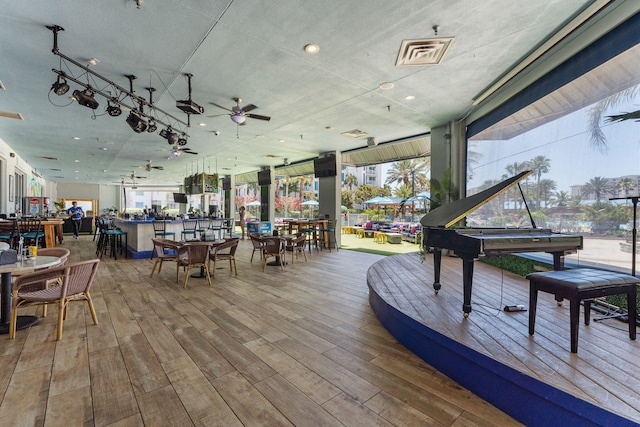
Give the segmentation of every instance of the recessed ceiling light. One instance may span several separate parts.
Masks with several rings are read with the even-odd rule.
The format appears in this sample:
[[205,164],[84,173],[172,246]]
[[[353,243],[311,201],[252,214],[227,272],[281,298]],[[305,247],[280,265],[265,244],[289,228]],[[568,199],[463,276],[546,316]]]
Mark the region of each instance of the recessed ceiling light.
[[76,173],[79,173],[79,171],[77,170],[73,171]]
[[410,101],[415,100],[416,97],[413,95],[409,95],[405,97],[406,102],[407,101]]
[[325,129],[328,130],[333,130],[333,127],[331,126],[326,126]]
[[87,60],[87,66],[93,66],[97,65],[100,61],[96,58],[91,58]]
[[76,163],[79,163],[81,161],[77,159],[73,161]]
[[379,85],[379,88],[382,90],[389,90],[395,87],[395,84],[391,82],[384,82]]
[[75,140],[80,140],[81,138],[76,136],[72,138]]
[[103,151],[107,151],[107,147],[103,147],[102,149]]
[[199,123],[198,125],[202,127],[206,127],[208,125],[205,123]]
[[279,142],[282,143],[286,141],[284,139],[280,139]]
[[309,44],[305,45],[304,49],[306,53],[311,54],[315,54],[320,50],[319,45],[312,43],[313,44]]

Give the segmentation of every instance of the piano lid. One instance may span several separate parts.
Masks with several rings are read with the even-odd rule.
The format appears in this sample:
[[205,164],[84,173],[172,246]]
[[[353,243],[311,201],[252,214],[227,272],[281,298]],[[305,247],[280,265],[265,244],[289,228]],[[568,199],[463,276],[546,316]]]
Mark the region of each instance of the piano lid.
[[524,171],[487,189],[466,198],[460,199],[439,207],[427,213],[420,221],[423,226],[428,227],[449,227],[480,207],[487,203],[516,184],[523,179],[532,174],[532,171]]

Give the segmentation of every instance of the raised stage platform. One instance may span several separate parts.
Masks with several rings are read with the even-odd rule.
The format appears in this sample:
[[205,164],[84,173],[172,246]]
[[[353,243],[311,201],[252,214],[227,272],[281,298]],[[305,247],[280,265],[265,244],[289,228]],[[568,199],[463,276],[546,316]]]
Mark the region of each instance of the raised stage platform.
[[526,279],[476,261],[475,268],[471,315],[465,320],[462,311],[462,267],[460,258],[443,257],[441,281],[442,288],[437,296],[433,290],[433,261],[430,253],[423,263],[417,253],[388,257],[371,266],[367,276],[370,303],[379,319],[394,337],[432,366],[516,419],[529,426],[572,425],[640,425],[640,341],[629,340],[626,324],[615,319],[593,322],[594,312],[590,326],[580,325],[578,354],[570,353],[569,324],[569,304],[558,307],[552,295],[539,294],[535,336],[528,336],[528,311],[504,313],[503,306],[522,304],[528,308],[529,285]]

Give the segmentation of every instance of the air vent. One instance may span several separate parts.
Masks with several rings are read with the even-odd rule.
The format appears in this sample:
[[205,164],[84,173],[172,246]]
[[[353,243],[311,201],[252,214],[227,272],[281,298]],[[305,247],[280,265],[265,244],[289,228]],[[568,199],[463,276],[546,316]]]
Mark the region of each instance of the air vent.
[[269,154],[264,157],[271,158],[280,158],[281,156],[274,155],[270,154]]
[[0,117],[11,118],[13,119],[24,120],[22,115],[20,113],[16,113],[5,111],[0,110]]
[[453,41],[453,38],[439,38],[435,39],[427,39],[403,40],[401,45],[396,64],[397,67],[408,66],[430,65],[439,64],[448,48]]
[[48,160],[52,160],[57,161],[58,159],[58,158],[46,156],[36,156],[40,159]]
[[66,178],[63,176],[52,176],[52,178],[62,179]]
[[355,129],[341,133],[341,135],[350,137],[357,138],[368,135],[368,133],[367,132],[356,129]]
[[62,172],[62,169],[56,168],[50,168],[49,170],[51,171]]

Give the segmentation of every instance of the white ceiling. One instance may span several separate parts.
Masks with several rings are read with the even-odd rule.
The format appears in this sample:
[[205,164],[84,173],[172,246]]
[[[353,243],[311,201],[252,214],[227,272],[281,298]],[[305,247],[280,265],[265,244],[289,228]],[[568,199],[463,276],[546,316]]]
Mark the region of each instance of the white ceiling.
[[[326,151],[344,151],[367,146],[367,136],[382,143],[427,134],[431,128],[469,114],[475,97],[592,1],[582,0],[545,0],[524,2],[509,0],[423,0],[409,1],[369,0],[269,0],[144,0],[138,9],[135,1],[32,0],[4,2],[0,22],[0,80],[7,90],[0,90],[0,110],[22,114],[24,121],[0,117],[0,137],[46,179],[61,182],[113,183],[132,173],[148,177],[139,183],[158,184],[182,183],[184,176],[201,171],[224,174],[242,174],[272,165],[309,160]],[[187,146],[199,155],[183,154],[168,161],[171,146],[156,133],[134,133],[125,121],[126,113],[116,118],[105,115],[106,99],[96,96],[101,105],[94,111],[74,103],[64,107],[76,85],[70,82],[71,90],[61,98],[48,91],[56,77],[51,68],[60,68],[60,59],[52,53],[53,35],[46,25],[61,25],[58,46],[63,54],[83,64],[93,56],[101,61],[90,69],[128,89],[127,75],[133,73],[135,93],[147,97],[146,86],[157,88],[152,100],[158,107],[186,122],[186,115],[176,108],[175,101],[188,98],[187,72],[192,74],[193,100],[205,108],[204,115],[192,115]],[[454,38],[440,65],[395,67],[402,40],[437,37]],[[259,107],[253,113],[272,117],[271,121],[248,119],[245,126],[237,127],[228,116],[206,117],[226,113],[208,102],[232,107],[234,96]],[[340,134],[357,128],[369,135],[353,139]],[[321,51],[311,56],[302,49],[309,43],[318,43]],[[150,160],[165,171],[138,169]],[[384,91],[378,86],[391,81],[396,87]]]

